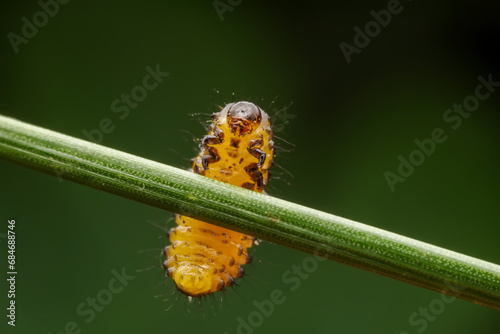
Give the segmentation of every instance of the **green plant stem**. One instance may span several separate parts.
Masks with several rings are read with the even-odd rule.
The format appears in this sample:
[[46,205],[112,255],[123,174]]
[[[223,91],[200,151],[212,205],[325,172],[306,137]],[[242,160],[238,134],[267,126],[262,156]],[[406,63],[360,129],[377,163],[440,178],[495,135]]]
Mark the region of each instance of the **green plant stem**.
[[500,310],[500,266],[376,228],[269,196],[217,181],[189,172],[28,124],[0,115],[0,157],[54,175],[157,207],[179,213],[252,235],[265,240],[296,249],[457,297]]

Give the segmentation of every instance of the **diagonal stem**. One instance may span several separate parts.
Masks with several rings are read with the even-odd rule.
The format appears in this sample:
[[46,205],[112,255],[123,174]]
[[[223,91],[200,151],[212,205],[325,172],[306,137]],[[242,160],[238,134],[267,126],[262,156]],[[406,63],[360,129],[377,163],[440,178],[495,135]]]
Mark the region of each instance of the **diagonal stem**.
[[192,173],[28,124],[0,115],[0,157],[54,175],[160,208],[176,212],[248,234],[282,245],[287,246],[373,272],[500,310],[500,266],[363,224],[221,182]]

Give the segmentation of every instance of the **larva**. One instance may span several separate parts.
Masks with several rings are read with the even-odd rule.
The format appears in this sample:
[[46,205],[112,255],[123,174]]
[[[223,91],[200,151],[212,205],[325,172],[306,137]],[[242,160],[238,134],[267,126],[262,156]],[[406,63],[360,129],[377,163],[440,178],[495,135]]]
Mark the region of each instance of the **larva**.
[[[228,104],[220,112],[212,114],[212,121],[208,134],[200,140],[200,153],[193,159],[192,171],[201,175],[263,193],[269,178],[268,169],[273,165],[274,147],[270,116],[253,103],[243,101]],[[175,214],[176,226],[169,231],[170,246],[165,247],[164,254],[166,258],[164,266],[168,276],[174,280],[178,290],[188,296],[199,297],[213,293],[233,285],[235,278],[243,277],[244,271],[241,266],[251,261],[251,257],[248,253],[248,248],[252,246],[255,239],[250,236],[210,224],[183,215]]]

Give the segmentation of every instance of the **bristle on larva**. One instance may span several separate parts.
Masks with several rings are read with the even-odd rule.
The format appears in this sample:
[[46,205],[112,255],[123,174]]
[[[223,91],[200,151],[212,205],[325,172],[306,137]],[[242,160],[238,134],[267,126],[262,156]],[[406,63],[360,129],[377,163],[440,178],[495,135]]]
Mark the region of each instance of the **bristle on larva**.
[[[270,116],[253,103],[243,101],[226,105],[221,111],[212,115],[212,122],[208,134],[200,140],[200,152],[193,160],[192,170],[196,173],[218,180],[263,193],[269,178],[268,170],[273,164],[274,147]],[[255,243],[253,237],[177,214],[175,218],[177,226],[169,231],[170,246],[166,247],[164,267],[169,277],[173,279],[178,289],[187,296],[199,297],[216,292],[233,285],[235,279],[243,276],[244,272],[241,266],[252,261],[247,249]]]

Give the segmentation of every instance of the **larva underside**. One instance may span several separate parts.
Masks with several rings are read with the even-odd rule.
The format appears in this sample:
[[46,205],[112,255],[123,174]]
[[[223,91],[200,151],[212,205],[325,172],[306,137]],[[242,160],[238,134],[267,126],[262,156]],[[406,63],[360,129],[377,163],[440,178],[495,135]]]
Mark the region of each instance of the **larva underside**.
[[[263,193],[269,178],[269,169],[273,163],[274,147],[270,116],[253,103],[243,101],[229,104],[219,112],[212,115],[212,123],[208,133],[200,142],[200,152],[193,160],[192,168],[194,172],[211,178]],[[177,214],[175,220],[178,226],[169,231],[170,246],[166,247],[164,267],[168,274],[174,281],[178,290],[189,296],[199,297],[219,291],[232,285],[235,279],[243,276],[244,272],[241,266],[252,261],[247,249],[255,243],[253,237]]]

